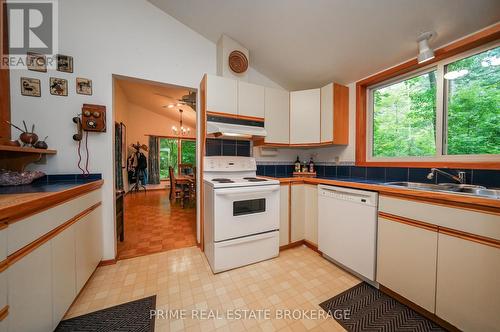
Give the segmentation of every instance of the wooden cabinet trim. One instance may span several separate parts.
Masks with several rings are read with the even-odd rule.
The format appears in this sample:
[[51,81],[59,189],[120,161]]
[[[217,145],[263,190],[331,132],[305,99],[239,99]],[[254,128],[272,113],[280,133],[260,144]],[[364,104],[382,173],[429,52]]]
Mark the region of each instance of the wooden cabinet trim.
[[290,245],[291,241],[291,232],[292,228],[291,221],[291,217],[292,213],[291,208],[292,196],[291,183],[286,184],[288,185],[288,242]]
[[500,249],[500,240],[495,239],[474,234],[453,229],[447,227],[439,226],[425,222],[412,219],[387,213],[383,212],[379,212],[378,215],[379,217],[387,220],[401,223],[431,231],[440,233],[459,238],[465,240],[474,242]]
[[398,216],[383,212],[378,212],[378,216],[387,220],[393,221],[412,226],[424,229],[435,232],[438,232],[438,227],[439,226],[428,223],[404,217]]
[[99,202],[86,209],[76,215],[59,226],[53,229],[36,240],[32,242],[15,252],[8,256],[5,260],[0,263],[1,269],[4,270],[11,266],[21,259],[56,236],[81,219],[89,214],[100,206],[101,206],[102,202]]
[[51,193],[48,195],[41,195],[40,197],[27,201],[5,207],[0,209],[0,220],[9,224],[20,221],[25,218],[49,209],[66,202],[74,199],[77,197],[95,190],[101,188],[104,182],[102,179],[97,181],[94,181],[71,188],[63,191]]
[[444,227],[440,226],[438,230],[439,233],[447,235],[465,240],[481,244],[500,249],[500,240],[498,240],[470,233]]

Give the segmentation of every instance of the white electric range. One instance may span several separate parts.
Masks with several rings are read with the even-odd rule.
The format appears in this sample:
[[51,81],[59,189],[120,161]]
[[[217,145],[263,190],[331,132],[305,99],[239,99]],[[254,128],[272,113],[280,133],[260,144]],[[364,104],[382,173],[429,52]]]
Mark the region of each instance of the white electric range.
[[277,180],[261,178],[256,176],[256,160],[251,157],[236,157],[219,156],[215,157],[205,157],[204,168],[204,231],[205,253],[213,272],[216,273],[246,265],[278,256],[279,252],[279,230],[280,186]]

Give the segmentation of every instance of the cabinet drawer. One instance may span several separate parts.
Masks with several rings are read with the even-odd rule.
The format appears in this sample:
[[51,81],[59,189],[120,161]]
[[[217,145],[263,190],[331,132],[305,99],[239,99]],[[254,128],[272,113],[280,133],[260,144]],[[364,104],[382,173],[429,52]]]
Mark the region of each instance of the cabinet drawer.
[[30,243],[67,221],[86,209],[101,201],[101,190],[96,190],[76,198],[62,204],[9,225],[7,229],[8,233],[7,246],[7,255],[10,255]]
[[381,195],[379,198],[379,211],[411,219],[449,228],[500,240],[500,216],[491,214],[433,204],[404,199],[395,198]]

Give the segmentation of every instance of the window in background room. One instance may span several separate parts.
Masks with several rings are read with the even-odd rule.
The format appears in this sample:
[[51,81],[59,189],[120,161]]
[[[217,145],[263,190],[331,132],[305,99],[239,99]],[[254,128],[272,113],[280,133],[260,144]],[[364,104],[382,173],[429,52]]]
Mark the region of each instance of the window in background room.
[[170,166],[174,168],[174,174],[177,174],[178,168],[178,139],[174,138],[175,139],[167,138],[160,138],[160,179],[165,180],[169,178],[169,168]]
[[373,142],[372,149],[374,157],[400,157],[423,156],[433,156],[436,152],[436,70],[428,72],[399,81],[373,90]]
[[196,164],[196,141],[192,140],[181,140],[181,163],[184,164],[192,164],[194,167]]
[[445,109],[447,127],[446,136],[444,136],[444,153],[451,155],[486,154],[500,154],[500,50],[500,46],[481,53],[464,58],[446,65],[444,77],[447,96],[446,100]]

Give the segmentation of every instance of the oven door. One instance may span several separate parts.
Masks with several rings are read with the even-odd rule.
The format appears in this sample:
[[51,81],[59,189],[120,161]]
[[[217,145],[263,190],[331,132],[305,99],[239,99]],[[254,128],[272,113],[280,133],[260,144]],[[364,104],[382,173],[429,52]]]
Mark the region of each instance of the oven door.
[[215,190],[214,205],[214,241],[216,242],[271,231],[279,229],[279,185],[268,185],[266,186],[240,187],[234,188],[223,188]]

